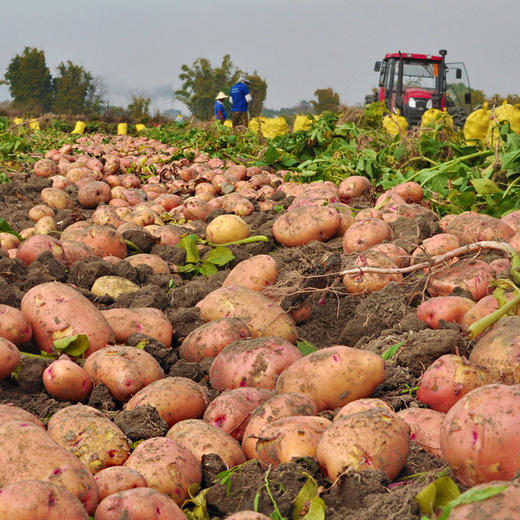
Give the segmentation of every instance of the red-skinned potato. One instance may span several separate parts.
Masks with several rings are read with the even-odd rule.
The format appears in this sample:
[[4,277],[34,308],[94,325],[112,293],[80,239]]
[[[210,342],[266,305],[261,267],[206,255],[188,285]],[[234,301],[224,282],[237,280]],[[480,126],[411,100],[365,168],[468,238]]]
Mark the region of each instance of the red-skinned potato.
[[469,361],[488,370],[497,382],[508,384],[520,384],[520,365],[518,361],[520,354],[520,316],[504,316],[483,334],[478,339],[475,343],[469,357]]
[[139,472],[146,480],[149,487],[166,494],[180,506],[188,497],[188,488],[194,484],[200,484],[202,477],[200,465],[194,455],[187,449],[174,440],[163,437],[154,437],[146,440],[139,444],[125,462],[124,465]]
[[10,403],[6,404],[0,404],[0,424],[6,423],[10,421],[27,422],[31,423],[45,430],[45,428],[41,420],[37,417],[31,413],[25,410]]
[[447,462],[457,477],[467,486],[471,486],[495,480],[510,480],[520,468],[520,438],[518,434],[520,426],[520,390],[517,385],[492,384],[480,387],[463,396],[447,413],[441,427],[440,441],[443,459]]
[[30,323],[21,311],[14,307],[0,303],[0,338],[4,338],[12,342],[16,345],[22,345],[28,342],[32,336],[32,329]]
[[185,218],[189,220],[199,220],[206,221],[206,219],[213,209],[208,203],[203,200],[199,197],[190,197],[184,201],[183,208],[183,213]]
[[141,487],[122,491],[113,494],[101,501],[96,511],[95,520],[185,520],[186,517],[179,506],[168,496],[154,489],[147,487]]
[[0,486],[6,486],[20,480],[34,480],[49,481],[58,486],[65,488],[79,499],[88,513],[93,513],[98,502],[98,496],[97,487],[93,476],[81,461],[62,447],[45,431],[39,427],[29,422],[11,421],[0,425]]
[[155,407],[160,416],[164,419],[170,428],[178,422],[186,419],[202,417],[209,401],[209,399],[206,388],[185,377],[165,377],[149,384],[140,390],[126,403],[125,408],[131,410],[138,406],[150,405]]
[[17,367],[21,357],[20,352],[15,344],[9,340],[5,338],[0,337],[0,379],[3,379],[12,373]]
[[375,245],[384,241],[392,239],[392,229],[385,221],[374,218],[367,219],[358,221],[348,228],[343,236],[342,247],[345,254],[364,251]]
[[273,225],[273,235],[278,242],[288,247],[303,245],[313,240],[324,241],[336,236],[338,230],[340,225],[340,217],[338,212],[333,208],[326,206],[311,206],[292,210],[283,214],[276,219]]
[[514,230],[504,222],[500,220],[487,215],[473,212],[465,212],[450,219],[446,227],[446,232],[454,235],[458,237],[462,245],[480,241],[492,240],[507,241],[515,234]]
[[338,420],[345,416],[362,411],[369,410],[375,408],[381,408],[389,411],[393,411],[391,406],[381,399],[377,398],[360,398],[362,399],[357,399],[348,403],[340,409],[334,417],[334,421]]
[[224,391],[209,403],[203,416],[203,420],[231,435],[234,439],[241,440],[251,415],[254,410],[273,395],[273,392],[265,389],[249,387],[244,387],[231,390]]
[[461,323],[462,328],[463,332],[467,334],[470,326],[475,322],[486,316],[487,316],[499,308],[499,304],[496,298],[492,294],[484,297],[467,311],[462,318]]
[[213,453],[217,454],[224,462],[228,468],[236,466],[243,463],[246,459],[243,451],[237,440],[221,430],[202,420],[196,419],[188,419],[175,423],[169,430],[165,437],[175,440],[193,453],[200,463],[203,455]]
[[61,242],[65,255],[66,261],[66,266],[69,267],[74,263],[83,259],[92,257],[96,256],[91,248],[87,245],[76,241],[70,240],[65,240]]
[[140,254],[133,255],[124,259],[131,265],[135,267],[139,265],[146,265],[150,266],[155,274],[170,274],[170,269],[167,262],[162,259],[159,255],[153,254],[142,253]]
[[309,395],[316,405],[319,411],[337,408],[357,399],[370,396],[378,385],[384,381],[385,377],[384,360],[379,356],[370,352],[341,345],[337,345],[316,351],[293,363],[281,373],[276,382],[275,389],[276,393],[293,392],[299,392]]
[[258,439],[256,447],[257,459],[276,468],[279,464],[291,462],[291,458],[306,457],[316,458],[316,449],[322,433],[333,423],[326,418],[314,416],[291,416],[275,420],[264,427],[258,434]]
[[0,491],[0,518],[12,520],[34,520],[38,519],[53,520],[88,520],[89,516],[79,499],[62,486],[39,480],[22,480],[3,487]]
[[71,231],[66,234],[66,238],[84,243],[90,247],[94,251],[95,255],[100,257],[111,256],[115,256],[119,258],[125,258],[127,255],[127,247],[122,236],[119,232],[108,226],[98,226],[94,225]]
[[37,256],[46,251],[50,251],[56,259],[64,264],[66,260],[64,251],[60,241],[52,236],[44,235],[35,235],[28,238],[18,247],[17,258],[19,259],[27,265],[29,265],[35,260]]
[[312,416],[317,414],[317,409],[311,398],[307,395],[295,392],[287,392],[289,393],[276,394],[260,405],[254,410],[250,417],[247,425],[245,429],[242,441],[242,447],[248,459],[252,459],[257,457],[256,446],[258,438],[258,434],[264,427],[279,419],[296,415],[301,416],[305,415]]
[[402,198],[407,202],[420,202],[424,197],[424,192],[422,188],[419,183],[413,182],[406,182],[398,185],[392,188],[392,191]]
[[410,255],[401,247],[391,242],[381,243],[375,245],[370,248],[370,250],[379,252],[385,254],[400,268],[409,266],[410,260]]
[[103,383],[108,389],[113,397],[120,401],[126,401],[133,395],[141,389],[153,382],[164,377],[164,372],[153,356],[147,352],[134,347],[120,345],[105,347],[92,354],[85,362],[84,369],[94,384]]
[[339,184],[338,189],[338,193],[339,197],[342,202],[348,202],[352,199],[368,193],[371,191],[372,187],[371,183],[369,179],[363,176],[354,176],[349,177],[345,179]]
[[227,345],[217,356],[212,363],[209,374],[211,386],[216,390],[232,389],[246,386],[262,388],[273,389],[278,375],[287,367],[303,357],[301,353],[292,343],[282,338],[276,337],[262,337],[262,338],[239,340]]
[[237,285],[249,288],[253,290],[260,291],[274,284],[278,275],[278,271],[275,260],[270,255],[256,255],[248,259],[242,261],[235,266],[230,272],[222,284],[223,287]]
[[33,336],[39,347],[47,352],[52,352],[52,347],[55,340],[79,334],[85,334],[89,341],[89,346],[85,353],[86,357],[114,340],[114,333],[109,324],[98,309],[85,297],[78,291],[67,285],[59,282],[48,282],[32,287],[24,296],[21,303],[21,310],[30,323],[33,331]]
[[110,187],[106,182],[100,181],[89,181],[79,187],[77,197],[80,205],[86,208],[94,208],[103,203],[107,204],[111,198],[111,191]]
[[333,423],[322,435],[318,444],[316,456],[322,470],[329,480],[334,481],[345,469],[352,469],[358,471],[380,469],[384,471],[391,481],[397,476],[404,465],[408,454],[409,444],[409,427],[396,413],[385,410],[376,408],[366,411],[348,415]]
[[194,330],[186,336],[179,348],[179,356],[186,361],[197,362],[208,357],[214,357],[218,355],[225,346],[235,341],[245,339],[252,336],[248,327],[239,318],[220,318],[203,325]]
[[463,396],[474,389],[494,382],[493,376],[486,369],[471,363],[463,357],[453,354],[446,354],[437,359],[428,367],[419,380],[417,394],[417,399],[434,410],[446,412]]
[[445,418],[445,414],[438,411],[422,408],[408,408],[398,411],[397,415],[403,419],[407,423],[410,428],[410,438],[428,452],[438,457],[442,457],[440,446],[440,430],[442,422]]
[[99,498],[100,502],[109,495],[130,489],[143,487],[147,487],[146,479],[138,472],[130,468],[123,466],[111,466],[96,473],[94,477],[98,488]]
[[440,233],[424,240],[423,239],[422,245],[413,251],[411,259],[411,264],[413,265],[429,259],[429,257],[443,254],[449,251],[460,247],[460,240],[454,235],[446,233]]
[[45,388],[50,395],[58,400],[76,402],[83,401],[90,395],[92,388],[92,383],[83,368],[66,356],[55,361],[44,370],[43,377],[43,381]]
[[167,347],[171,346],[173,330],[171,323],[161,310],[150,307],[140,307],[136,308],[116,308],[100,311],[112,328],[114,332],[116,342],[124,344],[132,334],[140,333],[151,337],[162,343]]
[[39,159],[35,164],[33,168],[35,175],[39,177],[49,177],[58,173],[57,164],[53,160],[49,159]]
[[430,328],[435,329],[439,328],[440,321],[461,323],[464,316],[475,304],[474,300],[460,296],[439,296],[427,300],[420,304],[417,310],[417,318],[427,324]]

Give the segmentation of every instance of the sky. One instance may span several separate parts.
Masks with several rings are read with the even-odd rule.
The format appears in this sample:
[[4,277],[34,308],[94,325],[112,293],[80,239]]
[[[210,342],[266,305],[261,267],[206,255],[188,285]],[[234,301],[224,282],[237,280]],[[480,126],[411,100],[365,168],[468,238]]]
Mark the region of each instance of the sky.
[[[173,92],[181,86],[179,75],[183,64],[191,66],[197,58],[207,58],[216,67],[227,53],[236,67],[250,73],[256,72],[267,81],[268,89],[264,106],[273,109],[293,106],[302,100],[315,99],[314,90],[331,87],[339,94],[341,102],[348,105],[360,104],[378,81],[373,62],[383,58],[385,53],[398,51],[436,54],[441,47],[448,50],[447,61],[465,62],[472,88],[481,89],[487,94],[520,93],[520,0],[410,0],[0,0],[0,80],[11,60],[27,46],[44,50],[48,67],[54,75],[59,63],[71,60],[102,79],[111,105],[127,106],[133,94],[151,97],[152,110],[174,108],[187,112],[186,107],[173,99]],[[0,101],[9,99],[8,87],[0,85]]]

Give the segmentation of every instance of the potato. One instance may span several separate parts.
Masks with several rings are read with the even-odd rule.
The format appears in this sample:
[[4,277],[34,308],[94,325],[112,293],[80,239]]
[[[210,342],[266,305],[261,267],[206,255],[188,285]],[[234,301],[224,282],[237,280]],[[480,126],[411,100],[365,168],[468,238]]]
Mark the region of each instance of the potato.
[[457,476],[467,487],[495,480],[510,480],[520,468],[520,439],[518,432],[520,425],[520,390],[517,385],[491,384],[475,389],[464,396],[449,409],[441,427],[440,441],[443,459],[447,462]]
[[131,410],[138,406],[150,405],[155,407],[160,416],[164,419],[170,428],[176,423],[185,419],[196,418],[202,417],[209,401],[209,399],[206,388],[185,377],[165,377],[149,384],[137,392],[125,405],[125,409]]
[[407,423],[410,428],[410,440],[412,440],[422,447],[424,450],[438,457],[442,457],[440,446],[440,429],[442,422],[445,418],[445,414],[438,411],[421,408],[408,408],[398,411],[397,415],[403,419]]
[[337,408],[357,399],[370,396],[378,385],[384,381],[385,377],[384,361],[381,357],[373,353],[341,345],[337,345],[316,351],[293,363],[281,373],[276,382],[275,389],[276,393],[293,392],[299,392],[309,395],[316,405],[319,411]]
[[200,465],[194,455],[187,449],[174,440],[163,437],[157,437],[148,439],[139,444],[125,462],[124,465],[139,472],[146,480],[149,487],[166,494],[180,506],[188,497],[188,488],[194,484],[200,484],[202,478]]
[[78,241],[87,245],[94,251],[95,255],[100,257],[111,256],[115,256],[119,258],[125,258],[127,255],[127,247],[122,236],[119,232],[108,226],[98,226],[94,225],[89,227],[68,232],[65,236],[68,239]]
[[139,286],[133,282],[123,277],[106,275],[97,278],[91,288],[91,292],[97,296],[109,296],[116,299],[123,294],[136,292],[139,290]]
[[474,345],[469,357],[470,363],[481,366],[488,370],[497,382],[508,384],[520,384],[520,365],[518,361],[520,354],[520,316],[504,316],[499,320],[489,329],[480,336]]
[[185,520],[186,517],[179,506],[170,498],[163,493],[147,487],[140,487],[135,489],[131,489],[115,493],[107,497],[101,502],[96,510],[95,520]]
[[140,265],[147,265],[151,267],[154,274],[170,274],[170,269],[168,263],[162,259],[159,255],[153,254],[145,254],[143,253],[130,256],[125,259],[132,266],[136,267]]
[[123,432],[105,415],[93,407],[76,404],[59,410],[50,419],[47,426],[49,435],[59,444],[79,459],[93,474],[106,468],[123,464],[130,454],[130,448],[128,440]]
[[231,213],[240,216],[245,216],[249,215],[253,213],[254,209],[253,203],[246,197],[238,193],[231,193],[231,194],[222,196],[222,209],[228,213]]
[[43,203],[54,209],[69,209],[73,207],[73,202],[69,195],[64,191],[58,188],[46,187],[41,192],[41,199]]
[[173,330],[171,323],[161,310],[150,307],[141,307],[139,308],[115,308],[101,311],[104,316],[114,331],[116,343],[126,343],[129,337],[134,334],[139,333],[149,336],[169,347],[171,346]]
[[261,513],[256,512],[252,511],[239,511],[228,516],[223,520],[269,520],[271,518]]
[[49,216],[44,216],[35,223],[34,227],[36,235],[48,235],[57,230],[56,222],[54,218]]
[[36,176],[41,177],[49,177],[57,174],[58,172],[57,164],[53,160],[49,159],[40,159],[34,164],[33,170]]
[[12,483],[25,480],[39,480],[51,482],[68,490],[80,500],[88,513],[93,513],[98,502],[97,486],[92,475],[82,462],[54,441],[48,433],[32,423],[15,421],[11,421],[0,425],[0,488]]
[[88,520],[89,517],[82,503],[75,496],[62,486],[40,480],[24,480],[9,484],[0,490],[0,520],[64,520]]
[[249,328],[253,337],[277,336],[286,339],[292,343],[296,342],[297,336],[295,324],[292,319],[279,305],[256,291],[238,286],[231,286],[221,288],[211,292],[197,304],[202,320],[206,322],[225,317],[241,319]]
[[370,180],[366,177],[353,175],[353,176],[348,177],[341,182],[338,187],[338,193],[339,197],[342,202],[348,202],[352,199],[367,194],[371,191],[372,187]]
[[420,184],[413,182],[406,182],[398,185],[392,188],[392,192],[403,198],[406,202],[420,202],[424,197],[424,192]]
[[340,224],[336,236],[342,236],[349,227],[356,221],[351,208],[345,204],[337,202],[328,204],[328,206],[334,209],[338,212],[340,219]]
[[221,318],[212,321],[197,328],[188,334],[179,348],[178,353],[181,359],[192,362],[197,362],[208,357],[214,357],[218,355],[225,346],[235,341],[245,339],[252,336],[248,327],[239,318]]
[[100,502],[109,495],[130,489],[137,488],[147,487],[147,483],[145,478],[141,474],[136,471],[124,466],[111,466],[96,473],[94,476],[98,489],[99,499]]
[[4,232],[0,232],[0,249],[7,252],[11,249],[15,249],[19,247],[20,241],[16,236],[10,233]]
[[110,225],[117,229],[123,224],[123,220],[119,216],[116,211],[113,205],[103,205],[98,207],[91,215],[91,219],[92,224],[100,226]]
[[423,241],[420,247],[416,248],[412,254],[411,261],[412,265],[428,260],[432,256],[440,255],[457,248],[460,247],[460,242],[456,235],[445,233],[440,233],[424,240]]
[[0,338],[4,338],[12,342],[16,345],[22,345],[28,342],[32,336],[32,329],[30,323],[21,311],[14,307],[0,303]]
[[50,251],[57,260],[64,264],[66,260],[64,251],[60,241],[52,236],[44,235],[35,235],[28,238],[18,247],[17,258],[19,259],[27,265],[30,265],[42,252]]
[[340,217],[338,212],[334,209],[327,206],[310,206],[296,209],[284,213],[276,219],[273,225],[273,235],[278,242],[288,247],[303,245],[314,240],[321,241],[325,241],[337,235],[340,224]]
[[316,455],[322,471],[333,482],[344,470],[351,469],[357,471],[380,469],[384,471],[391,481],[397,476],[404,465],[408,454],[409,444],[409,427],[396,413],[385,410],[376,408],[348,415],[333,423],[322,435],[318,443]]
[[141,389],[153,382],[164,377],[164,373],[159,364],[151,354],[135,347],[120,345],[106,347],[101,349],[89,356],[85,363],[84,368],[94,384],[102,383],[107,387],[114,398],[120,401],[126,401],[133,395]]
[[377,398],[360,398],[362,399],[357,399],[348,403],[339,410],[336,414],[333,420],[336,421],[340,419],[345,416],[362,411],[369,410],[375,408],[379,408],[384,409],[389,411],[393,411],[391,406],[381,399]]
[[459,239],[461,244],[467,244],[480,241],[492,240],[507,241],[514,236],[515,233],[513,229],[503,221],[487,215],[470,212],[466,212],[452,218],[446,226],[446,232],[455,235]]
[[76,241],[70,240],[65,240],[60,242],[61,243],[65,256],[65,263],[68,268],[74,263],[83,259],[93,257],[95,256],[94,251],[87,245]]
[[251,413],[262,403],[272,396],[273,392],[265,389],[257,388],[243,387],[230,390],[224,391],[209,403],[204,413],[203,420],[229,434],[237,440],[241,440],[248,423]]
[[294,362],[302,358],[301,352],[291,343],[279,337],[263,337],[263,338],[239,340],[227,345],[217,356],[211,366],[209,374],[211,386],[216,390],[232,389],[246,386],[270,389],[274,388],[276,378],[283,370]]
[[342,247],[345,254],[364,251],[381,242],[392,239],[392,229],[385,221],[374,218],[367,219],[358,221],[348,228],[343,236]]
[[108,203],[111,198],[111,191],[110,187],[106,182],[93,180],[95,181],[89,181],[79,187],[77,197],[80,205],[86,208],[95,208],[102,203]]
[[206,229],[206,237],[208,241],[217,244],[223,244],[244,239],[250,236],[250,230],[248,225],[240,216],[231,214],[227,215],[222,215],[218,216],[209,223]]
[[152,235],[160,239],[160,245],[168,245],[172,246],[176,245],[180,242],[181,238],[179,232],[172,228],[172,226],[165,225],[158,228],[152,231]]
[[92,388],[92,383],[83,368],[65,356],[65,358],[61,358],[55,361],[44,370],[43,377],[43,383],[48,393],[57,400],[74,402],[83,401],[90,395]]
[[190,197],[184,201],[183,206],[183,213],[184,217],[188,220],[198,220],[205,221],[213,209],[207,202],[203,200],[199,197]]
[[17,406],[15,406],[10,403],[8,404],[0,404],[0,424],[6,423],[10,421],[27,422],[31,423],[43,429],[46,429],[40,419],[31,413]]
[[243,463],[246,459],[243,451],[239,443],[232,437],[228,434],[206,422],[199,419],[187,419],[176,423],[171,427],[166,435],[167,438],[173,439],[193,453],[200,463],[203,455],[213,453],[217,454],[223,461],[230,468]]
[[465,290],[471,293],[473,300],[478,301],[489,293],[490,289],[489,284],[493,276],[492,270],[486,262],[476,259],[468,259],[464,260],[460,260],[447,268],[431,276],[427,288],[428,291],[431,296],[449,296],[457,288]]
[[386,255],[400,268],[409,266],[410,260],[410,255],[401,247],[391,242],[386,243],[380,243],[375,245],[370,248],[371,251],[376,251],[382,253]]
[[55,213],[53,209],[46,205],[41,204],[37,204],[29,209],[28,214],[29,218],[34,222],[36,222],[44,216],[49,216],[54,217]]
[[520,486],[517,481],[494,481],[472,487],[468,492],[474,493],[474,496],[478,496],[479,491],[487,494],[491,489],[504,486],[506,488],[502,492],[478,501],[459,504],[452,508],[449,514],[449,520],[467,520],[471,519],[478,520],[482,519],[497,520],[507,520],[516,518],[520,509]]
[[499,304],[496,298],[492,294],[482,298],[464,314],[460,322],[464,333],[468,334],[469,328],[473,323],[492,313],[499,308]]
[[474,300],[460,296],[439,296],[425,301],[418,306],[417,313],[417,318],[426,323],[431,329],[438,329],[441,320],[449,322],[461,323],[464,316],[475,304]]
[[323,417],[311,416],[291,416],[275,420],[267,425],[258,432],[258,438],[256,446],[256,452],[258,460],[275,467],[282,463],[289,463],[293,457],[309,457],[316,458],[316,451],[318,443],[324,431],[333,423]]
[[244,431],[242,442],[242,447],[248,459],[252,459],[257,457],[256,447],[259,433],[263,428],[275,421],[286,417],[307,415],[312,416],[317,414],[317,409],[311,398],[307,395],[295,392],[287,392],[289,393],[275,394],[266,401],[258,406],[251,415]]
[[84,333],[89,339],[89,346],[85,353],[86,357],[114,340],[114,334],[109,324],[98,309],[85,297],[78,291],[67,285],[59,282],[48,282],[36,286],[30,289],[24,296],[21,303],[21,310],[30,323],[33,331],[33,336],[39,347],[47,352],[52,352],[53,342],[58,339]]
[[270,255],[257,255],[242,261],[235,266],[230,272],[222,284],[223,287],[239,285],[253,290],[260,291],[274,284],[278,275],[278,271],[275,260]]

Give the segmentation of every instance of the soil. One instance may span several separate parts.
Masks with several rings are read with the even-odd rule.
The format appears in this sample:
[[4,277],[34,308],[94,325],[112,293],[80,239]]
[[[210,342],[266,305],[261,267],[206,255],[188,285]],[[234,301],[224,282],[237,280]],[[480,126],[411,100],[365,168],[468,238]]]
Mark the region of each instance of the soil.
[[[38,283],[55,280],[73,284],[100,309],[119,307],[153,307],[163,310],[173,325],[173,348],[168,348],[149,337],[136,335],[128,341],[132,346],[145,341],[145,350],[154,356],[167,374],[186,377],[207,386],[211,396],[216,395],[209,386],[208,370],[212,359],[199,363],[189,363],[178,359],[177,350],[183,339],[202,323],[196,303],[221,285],[228,271],[240,261],[257,254],[269,253],[276,259],[280,272],[279,281],[271,290],[282,302],[284,309],[291,310],[306,302],[311,305],[311,319],[298,325],[298,337],[320,348],[337,344],[348,345],[380,354],[396,344],[401,343],[398,353],[386,362],[387,378],[374,394],[398,409],[422,405],[415,400],[414,387],[425,368],[441,355],[448,353],[468,353],[468,346],[457,326],[445,324],[433,332],[415,317],[416,308],[425,296],[425,280],[410,274],[400,285],[393,283],[376,293],[363,295],[346,295],[337,272],[353,261],[341,253],[341,239],[333,239],[326,243],[313,242],[301,247],[285,248],[276,244],[272,237],[272,224],[278,215],[275,211],[256,211],[246,219],[253,233],[266,235],[271,240],[231,248],[236,258],[225,269],[210,277],[182,278],[178,275],[158,276],[147,266],[136,268],[124,261],[115,265],[98,258],[83,259],[66,269],[49,253],[42,254],[28,267],[19,260],[8,258],[6,253],[0,252],[0,303],[18,307],[25,292]],[[347,472],[332,484],[324,479],[315,461],[303,458],[270,470],[257,461],[251,461],[233,473],[229,489],[216,477],[225,467],[217,456],[206,456],[203,461],[204,487],[209,489],[206,496],[211,518],[223,518],[234,511],[253,508],[256,500],[260,512],[271,516],[275,505],[284,517],[291,518],[294,499],[310,474],[321,487],[328,520],[379,520],[383,519],[414,520],[421,516],[413,497],[436,472],[446,468],[441,460],[427,453],[412,442],[408,459],[395,485],[391,485],[381,471]],[[45,422],[56,411],[71,404],[56,401],[45,392],[41,376],[49,361],[36,358],[24,358],[17,376],[5,379],[0,384],[0,403],[13,403],[35,414]],[[133,441],[166,434],[167,426],[153,407],[140,407],[130,412],[123,410],[103,385],[96,385],[87,403],[108,414]],[[0,186],[0,213],[18,232],[32,224],[27,215],[29,208],[40,202],[40,191],[51,184],[49,180],[21,174],[11,177],[11,182]],[[400,219],[392,225],[400,244],[407,248],[438,231],[437,222],[426,214],[416,219]],[[97,297],[88,290],[96,278],[103,275],[122,275],[140,286],[139,292],[123,295],[116,299]],[[182,263],[184,252],[178,248],[156,244],[146,232],[129,232],[125,237],[144,251],[152,251],[170,263]],[[72,222],[88,217],[88,210],[75,209],[61,212],[57,219],[61,229]],[[37,345],[27,344],[23,350],[38,353]],[[421,473],[423,478],[399,479]],[[74,189],[68,192],[74,200]]]

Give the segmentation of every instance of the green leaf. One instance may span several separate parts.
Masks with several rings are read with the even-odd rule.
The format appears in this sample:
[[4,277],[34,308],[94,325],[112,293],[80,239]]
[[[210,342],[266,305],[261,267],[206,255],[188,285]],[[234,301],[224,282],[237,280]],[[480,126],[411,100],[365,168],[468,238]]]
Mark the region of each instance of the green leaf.
[[[306,472],[302,472],[307,478],[306,482],[299,491],[295,499],[292,516],[292,520],[325,520],[325,503],[318,495],[318,485],[312,476]],[[306,509],[307,511],[303,517],[302,514]]]
[[438,520],[448,520],[452,509],[459,505],[479,502],[487,499],[499,494],[507,488],[508,484],[504,485],[496,486],[491,486],[481,489],[477,489],[471,488],[450,502],[444,507]]
[[279,159],[280,158],[280,154],[276,148],[274,146],[270,145],[265,152],[262,157],[263,161],[264,161],[268,164],[272,164],[276,163]]
[[318,350],[313,344],[305,340],[298,340],[296,345],[299,350],[304,356],[309,354]]
[[495,183],[490,179],[482,178],[480,179],[473,179],[470,181],[479,195],[486,195],[496,193],[501,191]]
[[516,168],[520,166],[517,161],[520,159],[520,149],[504,154],[502,157],[502,167],[504,170],[508,170]]
[[223,266],[232,261],[235,257],[229,248],[222,246],[218,246],[211,250],[204,256],[204,260],[211,263],[219,266]]
[[198,267],[197,265],[197,269],[200,274],[204,276],[211,276],[217,273],[218,271],[217,267],[213,263],[207,262],[202,262]]
[[200,255],[199,251],[197,247],[197,237],[194,235],[189,235],[182,238],[179,243],[178,246],[185,250],[186,254],[185,263],[198,263],[200,259]]
[[0,232],[5,232],[11,234],[15,236],[20,240],[23,240],[21,236],[14,230],[13,230],[9,224],[5,219],[1,218],[0,219]]
[[197,266],[194,264],[187,264],[183,266],[177,266],[177,272],[182,273],[188,273],[193,272],[197,270]]
[[423,489],[416,495],[415,500],[418,504],[422,513],[425,514],[431,514],[448,504],[459,496],[460,492],[456,484],[451,478],[446,476],[437,479]]
[[53,343],[53,347],[57,352],[66,354],[73,357],[78,357],[82,355],[89,347],[89,340],[87,335],[83,334],[78,334],[74,335],[56,339]]
[[144,350],[147,344],[148,344],[146,340],[143,340],[139,342],[135,345],[135,348],[137,348],[141,350]]
[[209,490],[209,487],[199,492],[200,486],[197,484],[193,484],[189,487],[188,491],[190,498],[185,501],[182,505],[182,510],[188,520],[211,520],[207,509],[206,495]]
[[383,352],[382,357],[385,360],[391,359],[406,342],[402,341],[388,348]]

